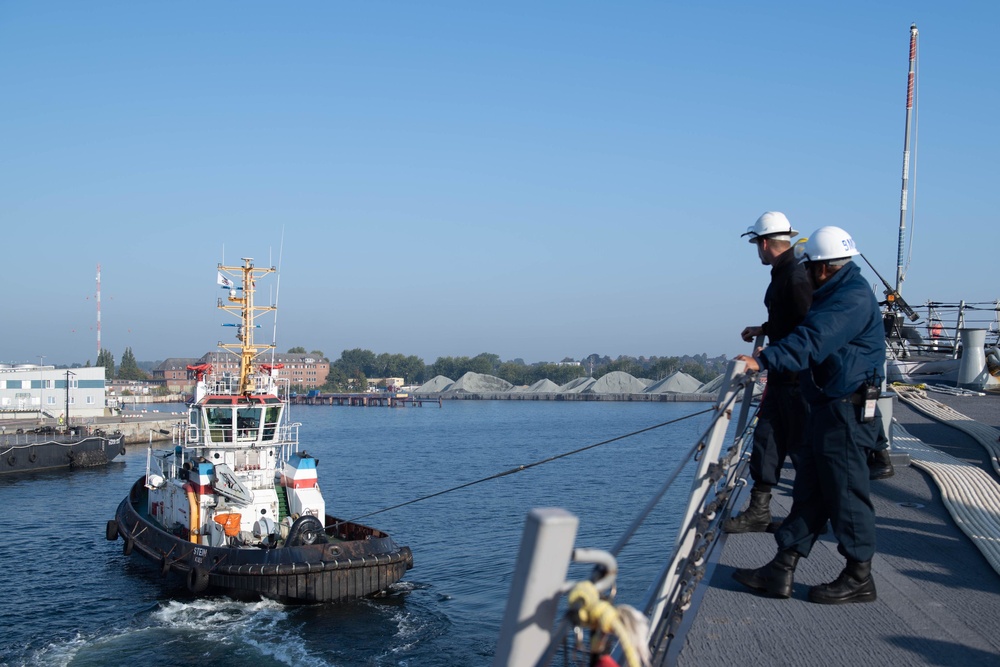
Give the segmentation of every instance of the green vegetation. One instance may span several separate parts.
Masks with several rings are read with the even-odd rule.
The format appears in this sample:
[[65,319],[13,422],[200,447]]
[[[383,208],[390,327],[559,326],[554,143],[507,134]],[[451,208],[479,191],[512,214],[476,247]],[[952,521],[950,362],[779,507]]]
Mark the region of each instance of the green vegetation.
[[[110,382],[115,379],[125,380],[146,381],[150,379],[149,375],[141,369],[130,347],[127,347],[122,356],[121,362],[117,369],[113,355],[108,349],[102,349],[98,355],[96,366],[105,366],[105,379]],[[85,367],[90,367],[89,359]],[[79,367],[78,363],[70,367]]]
[[113,355],[106,349],[102,349],[98,355],[96,365],[105,367],[105,379],[109,382],[115,378],[115,363]]
[[124,352],[118,370],[117,377],[121,380],[126,380],[145,381],[149,380],[149,375],[140,369],[137,363],[134,355],[130,347],[127,347]]
[[[505,361],[498,355],[484,352],[473,357],[440,357],[431,365],[414,355],[377,353],[366,349],[357,348],[343,351],[338,359],[331,362],[327,380],[321,389],[334,392],[365,391],[369,385],[369,378],[404,378],[405,384],[418,385],[440,375],[456,380],[466,373],[472,372],[499,377],[516,386],[530,385],[546,378],[560,386],[576,378],[592,376],[597,379],[613,371],[622,371],[639,378],[659,380],[677,371],[683,372],[704,383],[725,372],[729,360],[724,355],[710,359],[706,354],[675,357],[633,357],[621,355],[616,358],[592,354],[578,361],[567,357],[558,362],[541,362],[527,365],[521,358]],[[140,366],[130,348],[126,348],[116,373],[114,357],[108,350],[101,350],[96,365],[106,367],[106,379],[148,380],[149,376]],[[321,350],[307,351],[305,347],[297,346],[289,349],[288,354],[307,354],[317,359],[327,359]],[[293,391],[307,391],[307,386],[296,386]]]
[[433,364],[427,365],[418,357],[399,354],[377,354],[372,351],[358,348],[343,351],[340,358],[331,363],[329,375],[323,391],[362,391],[367,388],[368,378],[403,377],[407,384],[421,384],[438,375],[456,380],[468,371],[496,376],[518,386],[529,385],[546,378],[560,385],[579,377],[593,376],[595,379],[613,371],[623,371],[637,377],[659,380],[677,371],[683,372],[703,382],[707,382],[725,371],[728,361],[725,356],[710,359],[706,354],[677,357],[635,357],[621,356],[613,360],[593,353],[579,362],[568,358],[559,363],[546,362],[529,364],[520,359],[504,362],[498,355],[484,352],[474,357],[439,357]]
[[373,351],[357,348],[343,351],[339,359],[331,363],[330,369],[324,389],[330,391],[365,391],[368,386],[368,378],[403,377],[407,383],[423,382],[434,375],[427,375],[427,368],[421,359],[413,355],[391,354],[384,353],[376,355]]

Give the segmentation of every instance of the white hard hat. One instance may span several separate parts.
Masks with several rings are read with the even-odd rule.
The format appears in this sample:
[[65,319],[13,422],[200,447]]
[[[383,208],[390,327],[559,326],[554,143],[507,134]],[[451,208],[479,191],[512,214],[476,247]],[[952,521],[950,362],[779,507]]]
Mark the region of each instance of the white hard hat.
[[802,253],[800,261],[829,261],[846,258],[860,254],[852,237],[844,230],[835,226],[826,226],[818,229],[809,236]]
[[790,238],[795,236],[799,233],[792,229],[790,222],[783,213],[769,211],[761,215],[753,226],[747,228],[747,232],[740,236],[749,236],[749,243],[755,243],[760,237],[765,237],[786,236]]
[[803,256],[809,237],[805,237],[803,236],[796,240],[796,242],[792,245],[793,255],[795,260],[801,263],[803,260]]

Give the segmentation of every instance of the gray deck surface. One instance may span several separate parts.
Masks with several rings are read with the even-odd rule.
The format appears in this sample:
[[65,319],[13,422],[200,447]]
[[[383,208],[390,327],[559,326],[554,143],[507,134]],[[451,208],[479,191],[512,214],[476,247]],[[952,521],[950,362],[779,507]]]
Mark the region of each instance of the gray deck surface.
[[[761,566],[772,558],[777,548],[772,534],[760,533],[728,536],[713,555],[717,561],[700,590],[700,605],[687,612],[681,631],[667,655],[668,663],[684,666],[725,665],[852,665],[940,665],[947,666],[1000,665],[1000,576],[948,515],[932,478],[913,466],[897,467],[895,477],[872,482],[872,495],[876,510],[877,552],[872,565],[878,596],[875,603],[826,606],[807,602],[808,587],[835,579],[845,564],[829,531],[815,546],[809,558],[799,560],[792,599],[760,598],[731,578],[734,568]],[[964,433],[920,415],[897,399],[893,416],[911,435],[961,460],[978,465],[997,478],[981,445]],[[980,422],[1000,429],[1000,395],[961,397],[933,393],[929,396]],[[785,466],[789,479],[778,487],[771,509],[776,519],[786,515],[791,504],[791,467]],[[736,501],[742,508],[748,494]]]

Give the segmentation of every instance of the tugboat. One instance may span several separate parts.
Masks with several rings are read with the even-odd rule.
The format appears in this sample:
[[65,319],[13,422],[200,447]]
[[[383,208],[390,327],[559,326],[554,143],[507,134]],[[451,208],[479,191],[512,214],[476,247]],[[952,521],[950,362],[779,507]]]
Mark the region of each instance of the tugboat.
[[253,343],[256,317],[277,307],[254,305],[255,281],[276,269],[255,267],[251,258],[243,258],[242,266],[219,266],[219,282],[229,290],[229,297],[219,300],[218,307],[240,317],[235,344],[219,344],[223,351],[240,356],[239,373],[216,373],[209,363],[188,368],[196,373],[197,383],[187,422],[176,427],[170,451],[148,451],[146,475],[136,481],[107,524],[106,537],[110,542],[122,538],[124,555],[136,553],[158,564],[164,577],[173,572],[184,577],[190,593],[216,592],[241,599],[269,598],[285,603],[331,602],[380,595],[412,568],[412,552],[378,529],[329,516],[317,482],[318,459],[299,449],[298,426],[288,419],[289,383],[274,376],[279,364],[258,363],[258,357],[275,346]]

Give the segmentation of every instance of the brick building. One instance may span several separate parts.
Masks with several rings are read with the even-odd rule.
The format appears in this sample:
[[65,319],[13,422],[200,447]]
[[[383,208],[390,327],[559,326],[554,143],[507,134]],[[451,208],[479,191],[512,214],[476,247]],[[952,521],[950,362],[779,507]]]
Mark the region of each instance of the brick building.
[[196,364],[200,361],[195,358],[168,358],[159,364],[151,373],[153,382],[164,385],[172,393],[181,393],[188,394],[193,393],[195,381],[193,373],[187,370],[187,366]]
[[[273,375],[280,379],[288,379],[292,387],[308,389],[317,389],[325,384],[330,368],[330,360],[305,353],[275,353],[265,354],[258,358],[260,363],[281,364],[283,367],[274,371]],[[220,351],[213,351],[192,362],[196,364],[211,364],[216,373],[227,373],[237,374],[239,370],[239,357],[231,353]]]

